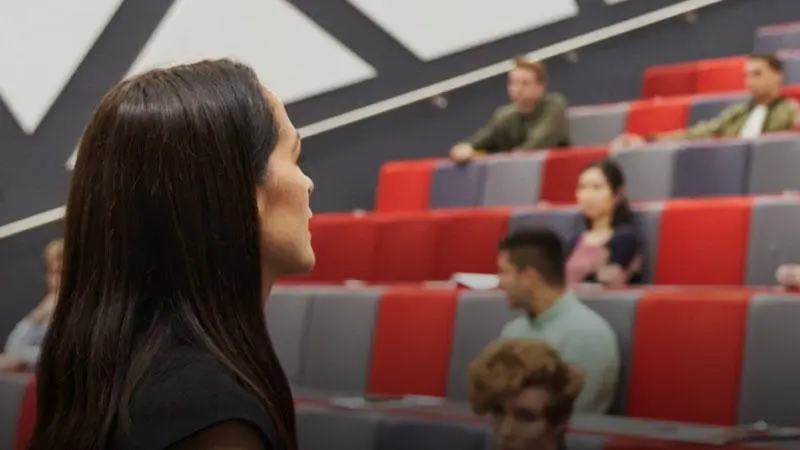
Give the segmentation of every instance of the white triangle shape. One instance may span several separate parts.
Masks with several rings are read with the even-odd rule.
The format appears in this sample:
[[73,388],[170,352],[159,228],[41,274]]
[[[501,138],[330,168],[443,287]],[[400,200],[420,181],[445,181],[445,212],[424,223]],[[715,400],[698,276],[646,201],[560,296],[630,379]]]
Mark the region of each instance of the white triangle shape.
[[34,132],[82,61],[121,4],[123,0],[32,0],[12,1],[0,1],[0,60],[2,64],[0,71],[0,95],[23,130],[30,135]]
[[129,74],[137,73],[151,68],[206,59],[227,57],[249,64],[259,75],[263,83],[273,91],[285,102],[295,101],[364,80],[375,76],[375,70],[285,0],[177,0],[173,5],[133,65]]

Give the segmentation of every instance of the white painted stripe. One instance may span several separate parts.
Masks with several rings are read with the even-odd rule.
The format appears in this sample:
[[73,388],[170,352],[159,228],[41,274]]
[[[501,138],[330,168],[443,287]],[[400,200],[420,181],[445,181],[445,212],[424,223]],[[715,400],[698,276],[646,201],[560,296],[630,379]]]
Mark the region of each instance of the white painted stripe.
[[[504,61],[385,100],[302,127],[299,131],[303,137],[310,137],[391,111],[472,84],[503,74],[512,67],[513,59]],[[679,3],[587,33],[529,53],[528,56],[534,59],[542,60],[578,49],[662,21],[720,2],[725,0],[685,0]]]
[[[299,131],[303,137],[313,136],[400,108],[504,73],[512,66],[512,59],[495,64],[370,105],[302,127]],[[662,21],[720,2],[725,0],[685,0],[679,3],[594,31],[561,42],[527,54],[532,58],[544,59],[568,52]],[[0,240],[33,229],[61,219],[64,215],[66,207],[62,206],[0,227]]]
[[0,226],[0,239],[2,239],[57,221],[64,217],[66,210],[66,206],[61,206],[48,211],[43,212],[2,226]]

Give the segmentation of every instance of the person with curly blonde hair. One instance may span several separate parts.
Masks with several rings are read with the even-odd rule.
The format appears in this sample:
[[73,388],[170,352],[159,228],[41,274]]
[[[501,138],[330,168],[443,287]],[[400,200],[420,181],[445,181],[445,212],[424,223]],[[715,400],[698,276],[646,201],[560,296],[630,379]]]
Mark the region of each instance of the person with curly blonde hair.
[[472,363],[469,370],[469,398],[472,409],[477,415],[489,415],[498,450],[565,450],[564,437],[574,404],[583,384],[583,376],[579,370],[563,361],[556,350],[543,341],[524,339],[509,339],[496,341],[485,348]]

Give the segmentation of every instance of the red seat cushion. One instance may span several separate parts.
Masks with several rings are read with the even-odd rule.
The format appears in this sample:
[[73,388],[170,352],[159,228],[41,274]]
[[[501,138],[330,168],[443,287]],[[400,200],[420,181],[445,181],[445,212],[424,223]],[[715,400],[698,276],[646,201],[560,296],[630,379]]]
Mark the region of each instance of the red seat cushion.
[[376,195],[376,212],[415,211],[427,210],[433,170],[438,159],[423,159],[425,160],[401,161],[389,162],[383,165],[380,172]]
[[37,386],[35,377],[31,377],[31,380],[26,387],[22,403],[17,429],[17,433],[14,448],[16,450],[27,450],[29,442],[33,435],[35,425],[37,410]]
[[793,98],[798,101],[800,101],[800,85],[791,85],[789,86],[785,86],[782,91],[782,94],[787,97]]
[[745,290],[698,290],[651,291],[639,300],[634,330],[626,413],[630,416],[657,419],[728,425],[736,424],[747,310],[751,293]]
[[714,59],[697,62],[697,83],[695,89],[695,93],[715,93],[724,92],[741,91],[746,89],[745,78],[745,66],[747,59],[746,57],[733,57],[729,58]]
[[372,273],[377,235],[377,223],[374,215],[364,214],[319,214],[314,216],[310,224],[312,245],[316,255],[316,265],[310,275],[310,279],[328,281],[341,281],[347,279],[368,280],[372,279]]
[[506,208],[481,209],[475,209],[455,210],[437,213],[441,215],[442,219],[439,223],[439,231],[433,273],[434,280],[443,280],[448,279],[455,273],[461,272],[478,273],[496,273],[497,269],[496,260],[499,241],[507,234],[510,215],[510,209]]
[[697,62],[684,63],[654,66],[647,69],[644,74],[643,91],[643,98],[648,98],[660,96],[674,96],[689,95],[693,94],[696,86],[697,68]]
[[373,272],[373,280],[377,282],[407,282],[433,280],[434,262],[439,233],[438,223],[443,218],[426,212],[419,213],[390,214],[378,217],[378,238],[375,253],[375,264]]
[[584,167],[591,163],[608,157],[608,147],[598,147],[576,148],[568,150],[552,150],[547,153],[544,164],[540,195],[541,200],[547,201],[556,204],[574,204],[576,200],[575,195],[578,176]]
[[645,135],[672,131],[685,128],[688,121],[690,109],[690,97],[674,97],[658,99],[637,101],[631,104],[627,120],[627,131],[634,134]]
[[373,344],[369,385],[369,392],[387,394],[413,394],[444,397],[451,350],[457,298],[457,290],[439,290],[416,288],[392,288],[385,291],[380,301]]
[[655,276],[656,284],[711,285],[744,285],[744,275],[746,264],[752,200],[748,198],[718,198],[716,199],[698,199],[672,200],[667,203],[662,214]]

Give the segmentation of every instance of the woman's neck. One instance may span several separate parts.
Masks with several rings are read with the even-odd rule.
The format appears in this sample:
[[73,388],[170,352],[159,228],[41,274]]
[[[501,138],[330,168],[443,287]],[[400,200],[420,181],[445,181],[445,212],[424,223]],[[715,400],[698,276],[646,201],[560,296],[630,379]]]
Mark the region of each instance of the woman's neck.
[[603,217],[597,218],[592,221],[591,226],[589,231],[607,231],[613,229],[612,224],[612,216],[605,216]]

